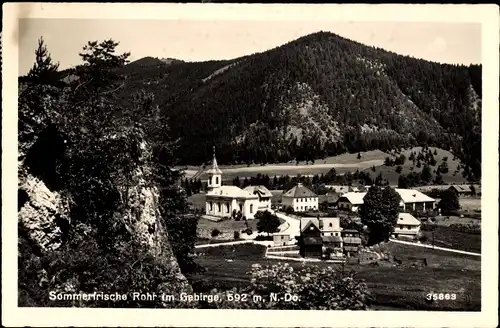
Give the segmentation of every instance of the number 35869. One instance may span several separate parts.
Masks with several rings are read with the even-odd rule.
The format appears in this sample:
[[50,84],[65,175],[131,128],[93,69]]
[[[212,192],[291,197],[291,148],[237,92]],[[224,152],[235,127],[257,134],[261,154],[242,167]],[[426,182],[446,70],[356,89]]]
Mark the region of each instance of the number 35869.
[[431,300],[437,301],[440,300],[456,300],[457,298],[457,297],[455,293],[429,293],[427,294],[426,295],[426,299],[430,301]]

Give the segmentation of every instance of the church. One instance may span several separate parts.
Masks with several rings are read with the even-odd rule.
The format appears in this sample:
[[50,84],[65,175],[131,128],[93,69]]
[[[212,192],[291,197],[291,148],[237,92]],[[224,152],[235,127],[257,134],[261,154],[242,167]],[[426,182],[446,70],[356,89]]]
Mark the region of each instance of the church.
[[236,186],[228,186],[222,185],[222,172],[218,166],[214,151],[213,161],[211,168],[206,172],[208,176],[207,185],[206,202],[206,208],[205,212],[207,216],[221,217],[226,218],[231,218],[233,211],[236,213],[241,212],[242,216],[248,219],[254,219],[255,212],[260,211],[270,210],[271,206],[271,199],[272,195],[268,189],[264,186],[249,186],[243,189]]

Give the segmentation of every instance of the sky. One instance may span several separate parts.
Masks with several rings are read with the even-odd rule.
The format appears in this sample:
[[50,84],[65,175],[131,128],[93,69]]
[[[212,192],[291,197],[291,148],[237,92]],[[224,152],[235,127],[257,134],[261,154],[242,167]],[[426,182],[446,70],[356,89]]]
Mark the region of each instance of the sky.
[[223,59],[230,59],[270,49],[308,34],[320,31],[329,31],[349,39],[398,53],[441,63],[462,64],[481,63],[481,25],[476,23],[386,22],[278,21],[219,21],[182,20],[57,19],[19,19],[19,75],[26,74],[34,62],[34,53],[38,38],[43,37],[53,60],[60,63],[60,68],[65,69],[80,63],[79,53],[88,41],[110,39],[120,42],[117,52],[131,52],[130,60],[140,59],[146,56],[181,59],[187,61],[199,61]]

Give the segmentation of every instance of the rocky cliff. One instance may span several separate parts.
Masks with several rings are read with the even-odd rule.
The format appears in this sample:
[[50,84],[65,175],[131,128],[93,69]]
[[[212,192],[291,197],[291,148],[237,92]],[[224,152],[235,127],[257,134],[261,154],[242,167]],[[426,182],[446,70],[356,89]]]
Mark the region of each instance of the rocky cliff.
[[[28,286],[29,291],[20,291],[20,295],[27,293],[42,294],[41,301],[46,296],[47,288],[54,291],[76,293],[81,291],[79,286],[88,284],[79,272],[68,272],[63,276],[52,268],[55,256],[59,266],[71,271],[72,264],[63,262],[68,258],[72,260],[71,247],[67,245],[70,239],[73,244],[86,239],[90,239],[99,234],[100,226],[72,221],[72,199],[61,192],[50,189],[48,184],[40,177],[32,173],[32,169],[21,160],[19,164],[19,180],[18,191],[19,207],[18,218],[20,237],[20,269],[33,272],[20,273],[20,286]],[[192,292],[191,286],[183,275],[170,245],[166,228],[159,209],[159,191],[151,180],[150,169],[147,163],[148,153],[148,145],[143,141],[137,146],[141,151],[139,164],[132,173],[132,180],[125,186],[117,186],[122,196],[122,204],[112,217],[111,221],[104,224],[122,226],[128,234],[125,238],[117,237],[114,248],[118,249],[132,242],[140,247],[140,252],[151,255],[168,270],[170,277],[157,281],[156,290],[149,290],[152,292],[173,294],[181,292]],[[96,263],[88,263],[87,273],[97,277],[103,273],[93,272],[94,267],[99,268],[101,261],[96,259]],[[124,280],[140,277],[142,266],[129,272]],[[28,147],[20,147],[19,159],[25,159],[24,152],[29,152],[30,147],[37,147],[38,139]],[[20,305],[44,306],[35,302],[23,302],[20,298]],[[89,306],[77,301],[73,306]],[[97,290],[102,291],[103,286],[96,286]],[[41,289],[33,292],[33,288],[38,289],[38,285]],[[129,254],[131,259],[137,254]],[[28,277],[34,281],[27,281]]]

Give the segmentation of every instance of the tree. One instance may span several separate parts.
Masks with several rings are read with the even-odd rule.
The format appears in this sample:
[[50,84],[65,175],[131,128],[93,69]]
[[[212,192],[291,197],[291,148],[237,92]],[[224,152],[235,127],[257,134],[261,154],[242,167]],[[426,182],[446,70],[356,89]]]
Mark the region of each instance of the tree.
[[401,173],[403,168],[402,167],[401,165],[398,165],[395,170],[396,172],[396,173],[400,174]]
[[434,184],[438,185],[442,185],[444,183],[443,178],[439,171],[438,170],[434,180]]
[[255,214],[255,219],[259,221],[257,223],[257,228],[258,232],[265,232],[269,235],[270,233],[274,233],[279,231],[278,227],[281,225],[279,218],[275,215],[268,211],[260,211]]
[[459,197],[457,193],[453,190],[451,189],[447,189],[441,193],[441,199],[438,205],[438,206],[441,210],[442,214],[447,215],[452,214],[460,209]]
[[35,62],[33,66],[28,73],[27,76],[28,81],[38,84],[54,84],[57,80],[57,74],[59,66],[59,63],[53,63],[50,55],[44,42],[43,37],[38,40],[38,47],[35,52]]
[[126,52],[121,54],[115,55],[116,47],[120,44],[111,39],[100,42],[96,41],[89,41],[83,48],[83,52],[78,55],[83,59],[83,64],[76,67],[75,72],[79,77],[78,85],[75,89],[79,89],[81,97],[90,97],[95,100],[96,94],[106,91],[108,94],[117,90],[116,84],[121,80],[121,76],[116,71],[116,69],[124,66],[129,60],[130,52]]
[[372,186],[368,191],[363,200],[364,203],[360,211],[361,222],[369,228],[369,233],[368,244],[373,245],[383,241],[387,241],[391,234],[397,221],[400,200],[399,195],[393,188],[389,187],[384,188],[384,190],[377,186]]
[[405,189],[409,188],[410,186],[407,177],[403,174],[401,174],[398,179],[398,188]]
[[376,184],[374,185],[381,186],[382,186],[383,182],[383,176],[381,171],[376,178],[374,183]]
[[443,161],[438,168],[438,171],[441,171],[439,172],[445,174],[449,172],[448,166],[447,162]]
[[429,183],[432,179],[432,173],[430,167],[427,165],[425,165],[422,170],[421,175],[421,180],[426,183]]

